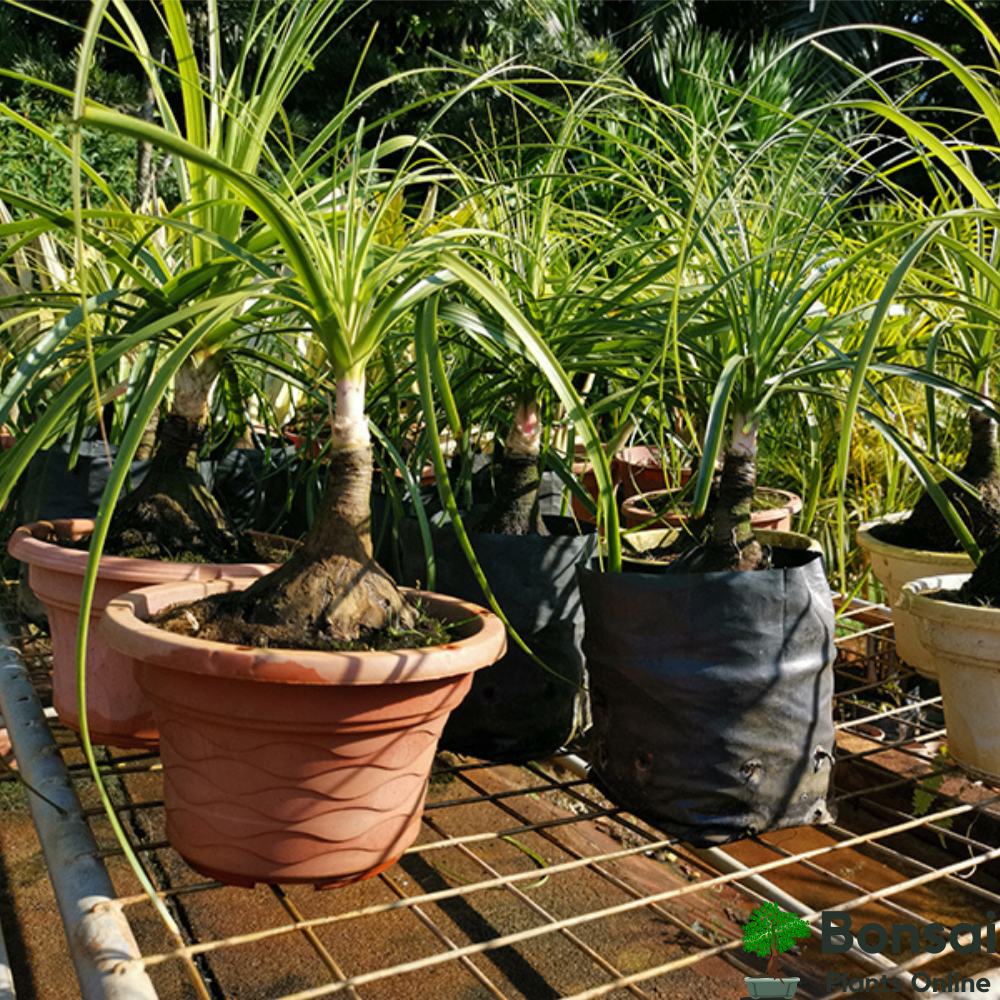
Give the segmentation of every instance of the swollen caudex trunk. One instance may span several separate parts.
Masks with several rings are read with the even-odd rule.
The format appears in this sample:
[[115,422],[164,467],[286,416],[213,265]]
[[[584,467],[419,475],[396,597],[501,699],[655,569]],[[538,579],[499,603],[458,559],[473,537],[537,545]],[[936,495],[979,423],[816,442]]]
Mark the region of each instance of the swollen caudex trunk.
[[[997,423],[989,416],[970,406],[968,413],[970,442],[966,459],[958,474],[973,490],[972,494],[949,478],[939,484],[971,532],[977,543],[984,551],[1000,544],[1000,455]],[[931,496],[925,493],[921,496],[907,520],[892,530],[885,526],[879,529],[879,537],[893,544],[938,551],[958,549],[957,539]],[[979,388],[984,397],[989,394],[989,379],[984,375]]]
[[251,540],[235,530],[205,485],[198,466],[198,451],[205,428],[211,391],[219,372],[219,365],[212,356],[199,363],[188,360],[175,375],[173,402],[169,413],[158,423],[153,457],[142,483],[118,503],[104,550],[109,553],[138,557],[210,562],[236,562],[260,559]]
[[171,412],[193,424],[202,425],[207,418],[211,391],[220,372],[220,366],[214,357],[210,356],[200,364],[189,361],[181,366],[174,379],[174,397]]
[[528,401],[517,404],[511,429],[504,445],[503,456],[497,464],[495,472],[495,490],[493,502],[477,525],[477,530],[484,533],[514,535],[548,535],[541,517],[538,496],[540,481],[541,424],[536,402]]
[[758,438],[756,425],[749,423],[744,415],[738,414],[734,419],[733,433],[724,458],[711,530],[708,538],[685,563],[685,569],[699,572],[746,571],[765,568],[767,563],[765,552],[752,531],[751,516],[756,486]]
[[387,573],[375,562],[372,554],[370,497],[372,474],[372,454],[364,403],[364,377],[339,378],[336,388],[337,411],[331,430],[331,446],[326,487],[319,509],[301,546],[285,564],[244,591],[216,601],[202,618],[199,636],[237,644],[311,648],[369,639],[377,631],[412,629],[418,618],[417,610],[405,599]]

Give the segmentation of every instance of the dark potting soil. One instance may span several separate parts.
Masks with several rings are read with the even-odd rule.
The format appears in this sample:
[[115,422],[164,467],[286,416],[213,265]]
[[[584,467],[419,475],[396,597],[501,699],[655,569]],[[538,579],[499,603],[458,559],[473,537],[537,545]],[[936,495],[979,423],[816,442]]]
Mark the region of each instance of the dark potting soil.
[[890,545],[926,551],[954,552],[962,548],[950,529],[948,536],[929,536],[918,528],[913,526],[908,519],[901,521],[876,524],[870,530],[871,535],[876,539]]
[[964,585],[956,591],[939,591],[934,596],[938,600],[975,607],[990,608],[1000,608],[1000,544],[985,552],[978,565]]
[[[156,559],[160,561],[184,563],[215,563],[224,564],[236,562],[269,563],[283,563],[290,557],[292,550],[288,545],[263,536],[242,533],[240,549],[243,554],[240,559],[234,560],[229,550],[224,551],[221,558],[206,558],[202,552],[182,549],[165,558],[160,554],[159,550],[148,546],[139,545],[114,551],[112,547],[105,547],[104,555],[143,559]],[[90,535],[74,541],[61,541],[56,543],[64,547],[86,551],[90,549]]]
[[107,554],[136,558],[149,558],[183,562],[229,563],[261,561],[262,553],[257,549],[252,535],[221,524],[213,511],[202,512],[195,518],[175,499],[164,494],[153,494],[130,504],[125,517],[120,509],[115,515],[106,547]]
[[[655,573],[676,571],[687,572],[682,564],[678,565],[678,560],[696,547],[691,538],[683,535],[672,543],[640,552],[632,552],[625,549],[623,553],[627,558],[623,564],[625,572]],[[765,562],[754,570],[785,569],[802,565],[811,556],[810,551],[805,549],[775,548],[764,546]]]
[[197,602],[168,607],[151,618],[150,623],[171,633],[256,648],[272,648],[332,652],[387,651],[424,648],[441,645],[453,640],[455,631],[462,623],[446,623],[429,615],[419,602],[415,606],[419,615],[413,628],[392,628],[365,631],[358,639],[346,641],[285,624],[267,625],[246,622],[231,613],[239,606],[239,591],[214,595]]

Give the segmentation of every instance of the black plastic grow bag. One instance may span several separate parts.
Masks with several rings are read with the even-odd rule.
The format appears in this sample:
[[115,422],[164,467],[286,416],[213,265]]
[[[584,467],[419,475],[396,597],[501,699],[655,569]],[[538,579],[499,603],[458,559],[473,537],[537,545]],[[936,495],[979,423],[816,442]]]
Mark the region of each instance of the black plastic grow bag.
[[827,805],[835,741],[832,715],[834,636],[833,606],[820,553],[775,549],[777,568],[758,572],[697,574],[605,573],[581,568],[580,579],[586,623],[583,645],[590,682],[593,719],[590,753],[594,781],[615,804],[698,847],[719,844],[783,827],[833,821]]
[[[540,667],[512,639],[501,661],[476,673],[470,693],[451,714],[440,743],[442,749],[496,761],[524,760],[548,755],[560,749],[584,723],[587,705],[582,649],[583,619],[576,570],[596,553],[597,537],[591,533],[582,535],[572,518],[546,517],[550,536],[511,536],[471,532],[471,542],[491,588],[509,621],[547,668]],[[436,569],[435,591],[484,604],[484,595],[449,524],[431,526]],[[415,521],[406,525],[402,558],[404,582],[426,582],[425,556]]]

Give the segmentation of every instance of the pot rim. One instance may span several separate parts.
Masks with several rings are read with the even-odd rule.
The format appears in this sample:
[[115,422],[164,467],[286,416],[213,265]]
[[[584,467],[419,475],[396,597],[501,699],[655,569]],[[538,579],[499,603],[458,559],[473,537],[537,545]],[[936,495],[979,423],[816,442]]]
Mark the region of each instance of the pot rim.
[[988,623],[991,629],[1000,630],[1000,608],[984,607],[940,600],[935,595],[944,592],[955,592],[970,578],[971,573],[952,573],[920,578],[902,585],[898,606],[919,618],[941,622],[949,622],[957,625],[973,616],[982,624]]
[[[771,511],[786,511],[790,514],[797,514],[802,510],[803,502],[802,497],[793,492],[770,487],[764,486],[758,488],[759,492],[770,494],[783,498],[785,502],[780,506],[771,507],[753,513],[762,514]],[[643,492],[634,495],[624,500],[622,508],[639,509],[639,505],[645,500],[652,497],[668,496],[678,492],[678,488],[670,488]]]
[[[823,552],[821,542],[802,532],[755,528],[754,533],[760,542],[769,545],[773,548],[789,548],[801,551]],[[656,548],[673,540],[680,532],[680,528],[645,528],[622,533],[623,541],[627,537],[633,547],[633,551],[644,551],[650,548]],[[629,560],[635,564],[642,564],[643,560],[637,558],[631,553],[623,552],[623,560]]]
[[470,620],[471,633],[446,644],[418,649],[331,652],[308,650],[270,649],[239,646],[167,632],[148,623],[143,616],[172,604],[192,601],[216,593],[247,588],[254,580],[249,578],[181,581],[140,588],[110,601],[99,626],[102,636],[110,645],[147,665],[188,673],[262,682],[322,685],[338,684],[369,685],[433,681],[465,674],[494,663],[506,650],[506,628],[496,614],[469,602],[437,593],[400,588],[404,594],[426,600],[432,613],[453,621]]
[[[12,533],[7,546],[8,552],[20,561],[43,568],[84,576],[89,558],[89,551],[61,546],[55,540],[76,540],[93,532],[95,520],[87,518],[63,518],[47,520],[42,519],[20,526]],[[160,560],[111,555],[102,555],[99,559],[100,575],[106,579],[148,585],[151,573],[179,580],[209,580],[232,572],[239,566],[239,572],[262,575],[273,570],[276,564],[259,562],[223,563],[172,562]]]
[[868,551],[901,559],[915,559],[932,566],[938,566],[943,570],[959,571],[960,567],[971,565],[971,558],[963,551],[944,552],[930,549],[919,549],[891,544],[875,537],[871,532],[873,528],[886,524],[898,523],[908,517],[910,510],[890,514],[865,522],[858,528],[856,536],[859,544]]

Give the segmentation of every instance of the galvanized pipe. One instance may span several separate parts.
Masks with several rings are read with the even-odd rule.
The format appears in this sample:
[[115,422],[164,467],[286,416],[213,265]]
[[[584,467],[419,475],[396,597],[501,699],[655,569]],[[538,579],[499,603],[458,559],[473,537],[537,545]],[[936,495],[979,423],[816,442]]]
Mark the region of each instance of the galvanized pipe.
[[0,1000],[16,1000],[15,986],[2,931],[0,931]]
[[[2,928],[0,928],[0,1000],[16,1000],[16,993],[14,981]],[[0,717],[0,730],[5,726],[2,717]]]
[[47,726],[44,712],[15,649],[8,645],[9,635],[0,623],[0,712],[5,720],[20,773],[31,787],[50,801],[28,791],[27,797],[63,923],[83,1000],[157,1000],[154,988],[141,963],[139,949],[114,891],[61,756]]

